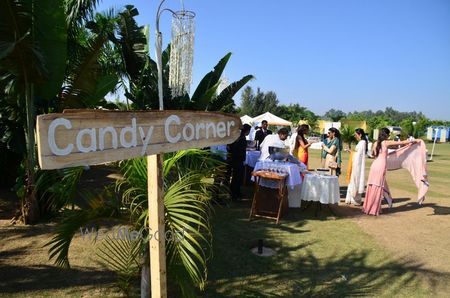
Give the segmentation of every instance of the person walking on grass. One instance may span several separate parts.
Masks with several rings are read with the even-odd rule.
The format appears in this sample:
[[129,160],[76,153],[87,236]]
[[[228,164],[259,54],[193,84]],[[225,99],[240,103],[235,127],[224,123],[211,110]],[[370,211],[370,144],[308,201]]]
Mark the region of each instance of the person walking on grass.
[[365,214],[378,216],[381,212],[381,207],[382,199],[386,198],[390,209],[392,206],[392,201],[388,186],[386,182],[388,148],[398,148],[398,146],[403,146],[409,144],[413,144],[417,142],[416,140],[407,141],[394,141],[388,140],[391,131],[387,128],[382,128],[380,131],[379,136],[372,154],[375,159],[371,165],[367,183],[367,187],[366,194],[363,206],[363,211]]

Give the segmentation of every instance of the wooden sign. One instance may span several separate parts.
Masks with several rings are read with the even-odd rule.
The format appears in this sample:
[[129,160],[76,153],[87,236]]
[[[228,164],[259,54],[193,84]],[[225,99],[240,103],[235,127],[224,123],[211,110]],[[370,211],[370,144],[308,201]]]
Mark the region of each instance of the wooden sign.
[[91,110],[69,110],[60,113],[41,115],[37,117],[37,138],[39,163],[42,169],[51,169],[96,164],[174,151],[191,148],[201,148],[216,145],[232,143],[240,136],[241,119],[237,116],[216,112],[188,111],[179,110],[173,111],[168,110],[160,111],[113,111]]

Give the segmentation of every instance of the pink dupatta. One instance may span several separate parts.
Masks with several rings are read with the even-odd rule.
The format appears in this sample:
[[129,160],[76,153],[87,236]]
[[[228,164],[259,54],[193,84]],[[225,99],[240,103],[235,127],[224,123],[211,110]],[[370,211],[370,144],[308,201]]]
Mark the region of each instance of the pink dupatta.
[[425,144],[423,140],[417,140],[417,143],[408,145],[389,153],[387,159],[387,170],[396,170],[402,168],[408,170],[412,177],[415,183],[418,190],[418,202],[421,204],[425,198],[429,185],[427,177],[427,155],[426,148]]

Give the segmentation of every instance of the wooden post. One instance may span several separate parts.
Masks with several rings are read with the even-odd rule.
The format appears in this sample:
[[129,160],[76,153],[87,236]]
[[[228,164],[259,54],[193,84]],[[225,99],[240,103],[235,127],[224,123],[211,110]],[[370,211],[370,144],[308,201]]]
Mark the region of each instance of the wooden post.
[[163,157],[162,153],[157,155],[151,155],[147,157],[148,183],[148,199],[149,221],[149,232],[152,236],[149,243],[150,249],[150,266],[151,288],[151,297],[153,298],[160,297],[167,298],[166,269],[165,240],[165,212],[164,207],[163,162]]

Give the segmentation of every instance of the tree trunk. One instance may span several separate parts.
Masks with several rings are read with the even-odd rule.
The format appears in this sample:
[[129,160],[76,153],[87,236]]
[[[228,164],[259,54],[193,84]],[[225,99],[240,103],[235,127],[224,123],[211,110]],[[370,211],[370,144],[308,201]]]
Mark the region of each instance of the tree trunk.
[[150,297],[150,268],[149,263],[150,265],[149,253],[149,249],[148,244],[144,255],[144,262],[142,266],[141,273],[141,298],[146,298]]
[[26,175],[25,196],[22,203],[22,219],[25,224],[34,224],[39,220],[40,214],[38,202],[35,195],[34,186],[35,162],[35,138],[34,133],[35,129],[34,118],[33,91],[33,85],[28,83],[26,72],[24,72],[25,84],[25,98],[26,104],[27,124],[25,133],[26,133],[27,146],[26,167]]

